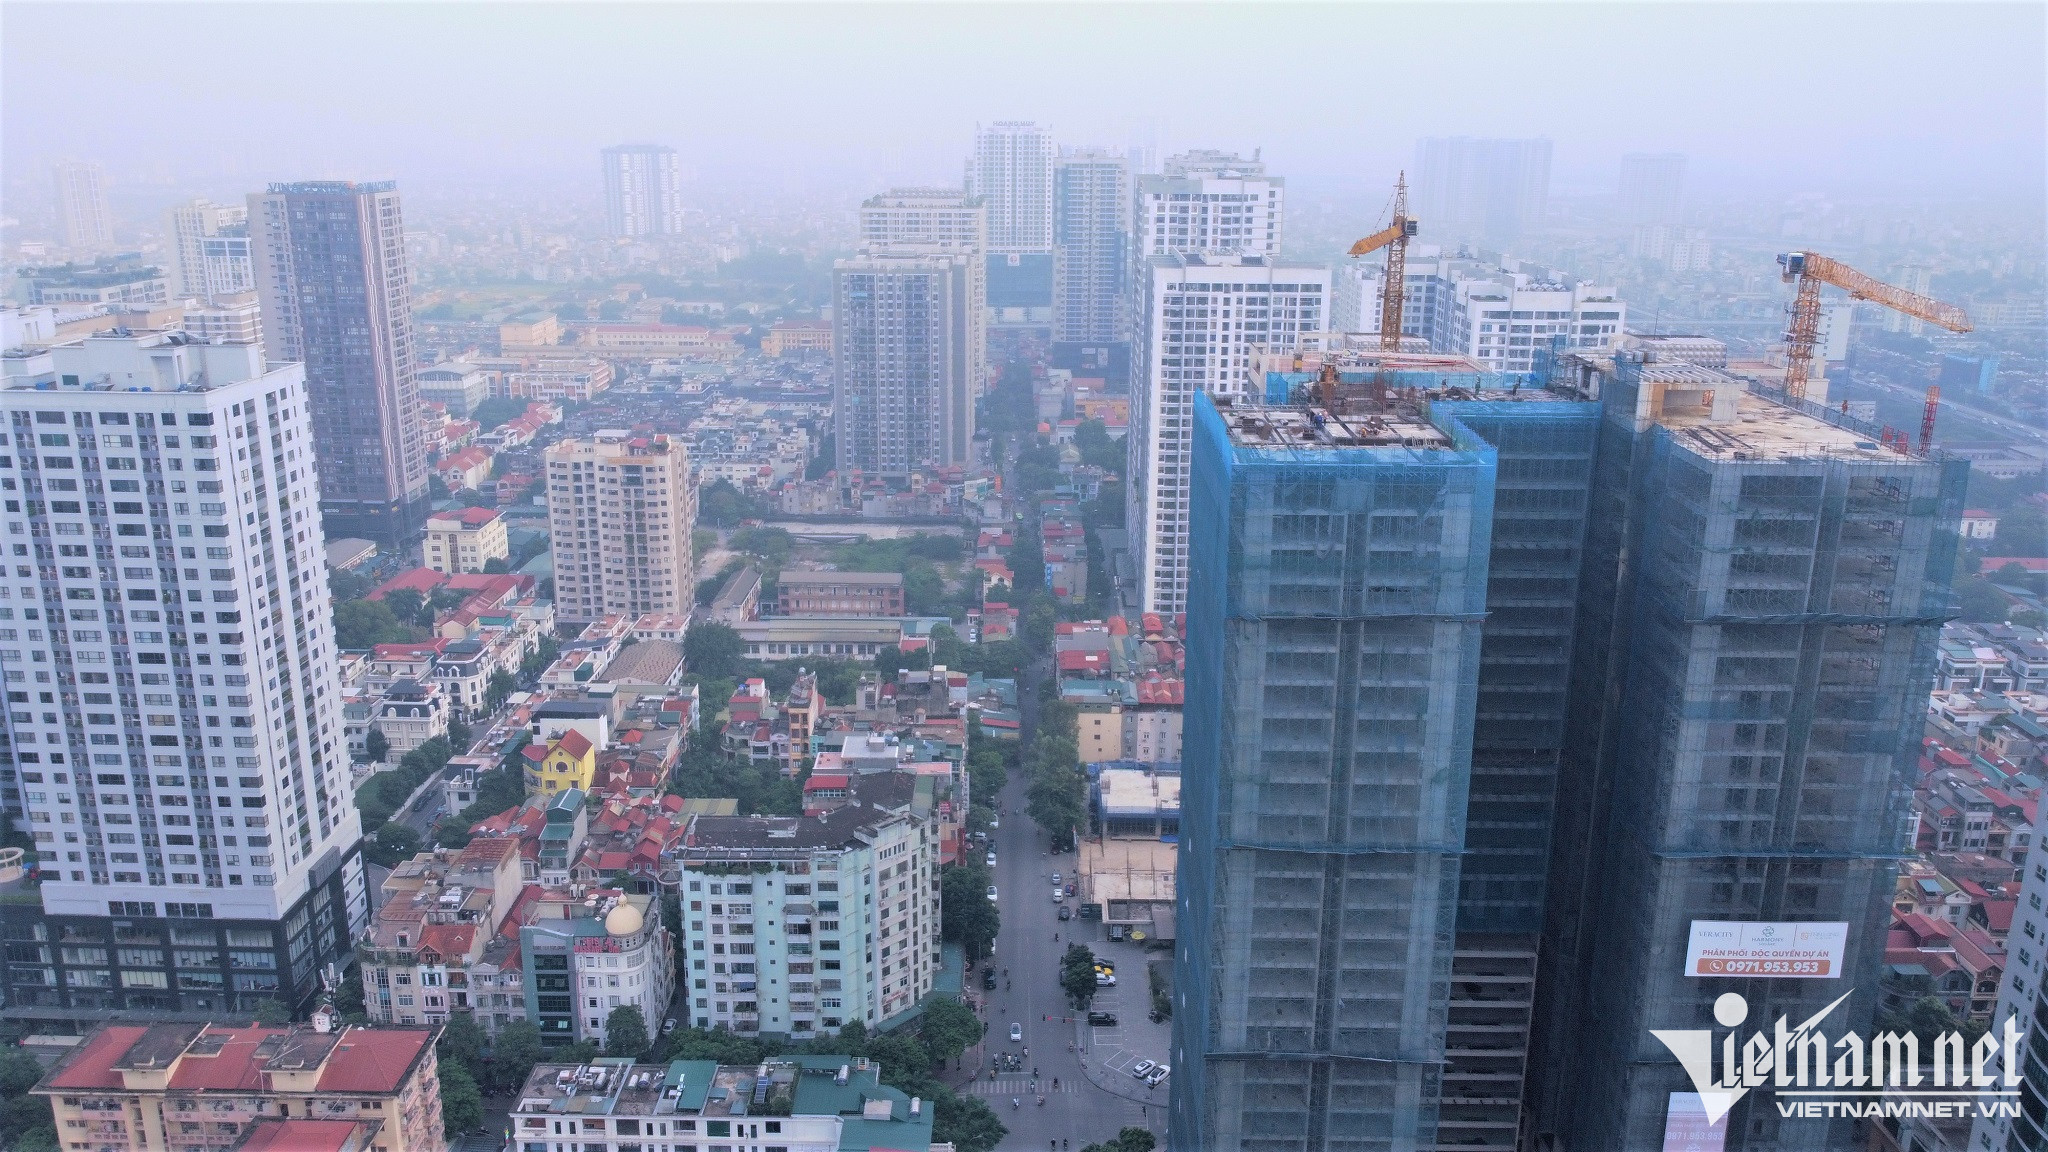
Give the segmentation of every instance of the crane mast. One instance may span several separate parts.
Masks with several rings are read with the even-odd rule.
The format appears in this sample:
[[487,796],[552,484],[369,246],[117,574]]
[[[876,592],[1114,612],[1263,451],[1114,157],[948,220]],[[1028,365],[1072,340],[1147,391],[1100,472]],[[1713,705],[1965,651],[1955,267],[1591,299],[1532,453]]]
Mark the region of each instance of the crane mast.
[[1355,258],[1385,248],[1387,253],[1381,305],[1381,347],[1383,351],[1399,351],[1401,341],[1405,292],[1405,253],[1408,240],[1418,233],[1419,222],[1407,214],[1407,191],[1404,170],[1397,181],[1389,226],[1355,243],[1347,254]]
[[1790,314],[1790,323],[1786,335],[1788,362],[1785,379],[1788,396],[1804,400],[1819,332],[1821,286],[1828,283],[1847,291],[1851,298],[1875,302],[1893,310],[1960,333],[1972,330],[1972,322],[1961,308],[1879,281],[1842,263],[1816,253],[1795,252],[1778,255],[1783,281],[1798,283]]

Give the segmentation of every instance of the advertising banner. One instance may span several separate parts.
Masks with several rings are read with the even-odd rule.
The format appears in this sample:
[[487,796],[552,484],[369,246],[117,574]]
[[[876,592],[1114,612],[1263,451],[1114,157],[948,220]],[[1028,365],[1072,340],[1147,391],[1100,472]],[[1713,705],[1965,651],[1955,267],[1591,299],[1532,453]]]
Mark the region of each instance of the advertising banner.
[[1744,922],[1692,921],[1686,961],[1686,974],[1693,977],[1841,978],[1848,926],[1845,922]]

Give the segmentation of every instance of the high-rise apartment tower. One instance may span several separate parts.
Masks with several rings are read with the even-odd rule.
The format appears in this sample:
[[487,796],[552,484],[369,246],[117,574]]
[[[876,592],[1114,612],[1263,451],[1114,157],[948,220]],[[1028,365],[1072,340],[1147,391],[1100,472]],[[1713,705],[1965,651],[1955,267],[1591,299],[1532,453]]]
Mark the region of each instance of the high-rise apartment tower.
[[76,253],[95,253],[112,249],[114,243],[104,170],[100,164],[89,162],[68,161],[57,164],[54,173],[63,243]]
[[1415,213],[1431,237],[1443,242],[1474,241],[1498,247],[1510,244],[1541,223],[1547,210],[1552,148],[1548,139],[1482,139],[1451,137],[1419,140],[1415,166]]
[[247,226],[248,214],[246,205],[221,205],[202,198],[177,205],[166,211],[164,222],[170,292],[177,299],[207,299],[255,290],[253,259]]
[[601,152],[608,234],[622,238],[681,234],[684,214],[681,195],[681,167],[679,154],[671,147],[646,144],[609,147]]
[[1053,170],[1054,323],[1055,358],[1063,365],[1084,369],[1098,367],[1124,373],[1129,335],[1128,313],[1130,166],[1123,154],[1104,149],[1068,149],[1057,156]]
[[956,254],[968,257],[968,357],[970,394],[980,396],[987,388],[987,207],[982,198],[954,188],[898,188],[863,201],[859,215],[859,251],[871,255],[897,255],[927,253]]
[[973,355],[977,311],[973,305],[974,259],[966,252],[929,251],[921,253],[889,251],[836,261],[834,272],[834,429],[838,469],[901,480],[942,466],[968,463],[974,426]]
[[175,1013],[201,1017],[247,1016],[267,1000],[301,1011],[311,1005],[323,963],[342,961],[367,914],[359,829],[343,729],[314,453],[316,409],[298,363],[267,363],[256,343],[197,343],[180,332],[99,335],[53,349],[53,379],[0,391],[11,438],[0,454],[9,532],[0,597],[0,660],[9,700],[0,782],[16,826],[34,839],[42,872],[36,903],[0,903],[0,933],[11,943],[5,995],[10,1017],[71,1021]]
[[557,615],[564,623],[583,623],[608,615],[638,616],[650,613],[689,612],[695,592],[692,544],[697,496],[684,444],[665,435],[603,430],[589,439],[569,438],[550,446],[546,453],[547,489]]
[[304,365],[321,481],[321,511],[334,535],[355,535],[406,545],[428,511],[429,488],[417,385],[410,288],[400,199],[395,183],[312,182],[275,184],[248,199],[266,341],[271,359]]

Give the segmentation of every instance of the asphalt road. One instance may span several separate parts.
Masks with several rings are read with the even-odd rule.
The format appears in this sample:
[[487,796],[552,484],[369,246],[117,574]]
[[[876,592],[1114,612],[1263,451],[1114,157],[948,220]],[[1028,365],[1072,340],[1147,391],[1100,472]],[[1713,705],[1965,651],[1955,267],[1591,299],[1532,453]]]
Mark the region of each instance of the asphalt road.
[[[1084,940],[1093,934],[1080,920],[1058,921],[1057,908],[1076,906],[1071,898],[1058,905],[1052,901],[1052,872],[1059,871],[1064,882],[1072,877],[1075,856],[1047,854],[1047,839],[1025,815],[1026,787],[1020,772],[1006,787],[996,839],[998,858],[994,873],[1002,919],[994,960],[999,973],[1007,966],[1010,980],[989,994],[989,1032],[984,1051],[1024,1056],[1022,1071],[981,1077],[962,1090],[983,1097],[1011,1130],[999,1150],[1048,1149],[1050,1140],[1066,1139],[1074,1149],[1113,1137],[1124,1125],[1161,1125],[1161,1113],[1097,1088],[1086,1079],[1079,1055],[1070,1049],[1077,1030],[1058,980],[1059,958],[1080,928]],[[1012,1022],[1023,1024],[1023,1040],[1015,1044],[1007,1039]],[[1033,1067],[1040,1073],[1036,1093],[1031,1085]],[[1128,976],[1143,981],[1141,967]],[[1035,1104],[1038,1094],[1046,1095],[1046,1105]]]

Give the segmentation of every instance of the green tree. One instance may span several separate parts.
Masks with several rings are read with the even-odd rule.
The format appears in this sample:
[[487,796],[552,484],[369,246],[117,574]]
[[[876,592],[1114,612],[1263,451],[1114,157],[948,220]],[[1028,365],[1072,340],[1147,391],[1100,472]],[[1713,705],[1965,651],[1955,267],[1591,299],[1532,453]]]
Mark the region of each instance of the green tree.
[[[1086,819],[1086,781],[1076,763],[1061,764],[1046,762],[1034,766],[1027,795],[1027,813],[1051,838],[1056,850],[1065,850],[1072,846],[1076,833]],[[1077,755],[1069,742],[1056,741],[1064,746],[1069,757]],[[1053,741],[1041,742],[1041,751]]]
[[365,744],[365,756],[370,763],[381,763],[388,757],[390,746],[388,739],[379,729],[372,727],[366,737]]
[[986,890],[991,882],[989,871],[981,863],[965,863],[942,870],[941,933],[944,940],[961,945],[970,964],[991,953],[1000,928],[1000,915],[996,904],[986,898]]
[[256,1024],[268,1026],[280,1026],[291,1023],[293,1017],[289,1008],[280,1001],[269,999],[258,1002],[254,1014]]
[[527,404],[525,400],[508,397],[492,397],[477,405],[470,417],[481,426],[482,430],[488,432],[523,414]]
[[1092,1143],[1083,1148],[1081,1152],[1152,1152],[1157,1143],[1151,1131],[1141,1127],[1127,1126],[1121,1129],[1117,1137],[1111,1141]]
[[[380,600],[372,603],[380,603],[400,622],[408,624],[417,623],[427,605],[426,599],[418,592],[408,587],[387,592]],[[431,625],[431,615],[427,622]]]
[[1998,622],[2005,619],[2009,608],[2009,602],[2006,596],[1981,577],[1972,575],[1958,582],[1956,590],[1962,620],[1970,622]]
[[518,690],[518,680],[508,671],[502,668],[493,671],[487,682],[484,698],[484,712],[494,713],[501,708],[512,693]]
[[363,600],[335,601],[332,608],[337,647],[349,650],[366,649],[380,643],[399,643],[416,639],[417,631],[402,620],[384,602]]
[[443,1059],[439,1064],[439,1077],[445,1134],[452,1137],[482,1127],[484,1116],[482,1096],[473,1074],[463,1063]]
[[624,1005],[611,1011],[606,1019],[607,1055],[637,1059],[646,1053],[649,1046],[649,1032],[647,1022],[640,1008],[632,1005]]
[[446,738],[451,746],[451,753],[468,750],[473,740],[473,733],[469,724],[459,719],[449,721]]
[[714,623],[696,623],[688,631],[684,640],[685,665],[697,675],[711,677],[735,677],[744,658],[745,646],[737,631],[728,626]]
[[919,1026],[919,1034],[933,1058],[941,1064],[958,1058],[984,1035],[985,1024],[972,1010],[958,1000],[948,996],[935,995],[927,1001]]
[[735,527],[744,519],[760,519],[772,514],[773,510],[762,498],[742,492],[728,480],[720,479],[701,489],[699,497],[699,522],[725,527]]
[[524,1020],[514,1020],[502,1026],[493,1041],[489,1072],[490,1081],[495,1093],[500,1094],[518,1090],[543,1056],[542,1036],[537,1025]]
[[933,1141],[952,1144],[958,1152],[992,1152],[1008,1134],[1008,1129],[980,1097],[958,1095],[940,1085],[940,1090],[932,1094],[934,1105]]
[[547,1052],[546,1058],[549,1062],[583,1064],[595,1059],[602,1053],[593,1041],[580,1041],[573,1043],[559,1046]]
[[379,828],[366,846],[366,854],[372,862],[388,868],[410,858],[422,849],[423,841],[421,835],[404,824],[388,821]]
[[471,1012],[458,1011],[450,1014],[437,1043],[437,1054],[443,1062],[452,1060],[470,1069],[480,1068],[486,1039],[482,1030],[476,1023]]
[[1101,468],[1120,477],[1124,474],[1127,456],[1123,444],[1108,435],[1106,424],[1101,419],[1088,419],[1076,426],[1075,445],[1080,453],[1083,464]]
[[1069,946],[1061,960],[1059,983],[1077,1009],[1086,1009],[1094,996],[1096,989],[1095,958],[1091,949],[1084,945],[1076,943]]
[[367,1021],[360,965],[352,960],[343,972],[333,995],[333,1006],[342,1016],[344,1020],[350,1022]]

